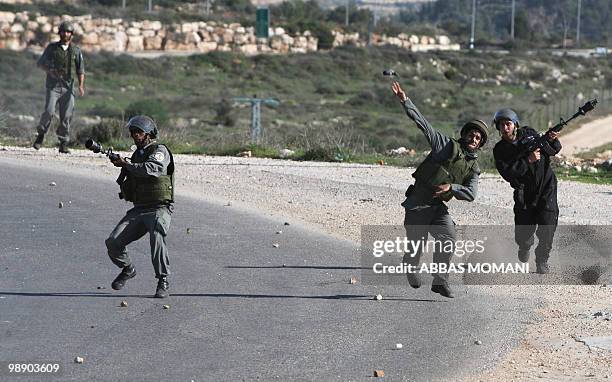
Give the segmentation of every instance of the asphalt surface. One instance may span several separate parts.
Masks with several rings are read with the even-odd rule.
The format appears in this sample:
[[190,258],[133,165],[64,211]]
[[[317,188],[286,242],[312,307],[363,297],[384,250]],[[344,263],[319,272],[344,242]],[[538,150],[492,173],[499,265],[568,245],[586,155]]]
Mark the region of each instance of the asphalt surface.
[[[163,300],[152,298],[156,284],[150,260],[148,240],[142,239],[128,247],[139,274],[121,291],[113,291],[109,284],[119,271],[108,259],[103,241],[130,206],[117,198],[117,187],[112,176],[105,183],[64,173],[16,166],[0,159],[0,365],[0,380],[133,381],[372,381],[374,370],[384,370],[386,381],[415,381],[451,379],[490,367],[517,343],[526,324],[534,321],[533,301],[493,297],[464,286],[454,286],[457,297],[451,301],[429,291],[427,285],[416,291],[406,286],[349,284],[350,277],[360,275],[360,260],[357,245],[291,224],[239,211],[236,207],[217,205],[178,196],[169,237],[171,298]],[[5,363],[52,362],[61,363],[61,375],[9,377]],[[381,302],[372,299],[379,292],[385,297]],[[76,363],[74,357],[84,357],[83,364]],[[403,344],[403,349],[395,350],[397,342]],[[125,300],[129,307],[119,307]]]

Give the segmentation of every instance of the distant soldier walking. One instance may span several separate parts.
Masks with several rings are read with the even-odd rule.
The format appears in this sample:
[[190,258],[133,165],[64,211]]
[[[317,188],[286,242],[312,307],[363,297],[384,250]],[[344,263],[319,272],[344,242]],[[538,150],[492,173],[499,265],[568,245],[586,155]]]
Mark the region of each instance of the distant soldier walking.
[[78,91],[80,96],[85,95],[84,84],[85,80],[84,61],[80,48],[72,43],[74,27],[70,22],[64,21],[59,26],[59,32],[60,40],[49,44],[37,62],[37,66],[46,72],[46,90],[45,109],[41,116],[37,127],[38,135],[32,146],[37,150],[42,146],[45,135],[48,131],[57,105],[59,102],[59,125],[56,132],[59,142],[59,153],[69,153],[68,145],[70,138],[70,125],[73,114],[75,100],[73,85],[74,81],[73,74],[73,66],[79,81]]
[[166,237],[170,227],[172,208],[174,201],[174,163],[172,154],[166,146],[153,140],[158,136],[158,130],[154,121],[149,117],[141,115],[131,118],[126,125],[137,148],[129,162],[120,157],[111,162],[122,169],[117,181],[121,188],[122,198],[134,204],[117,225],[106,240],[108,254],[114,264],[123,269],[112,283],[112,288],[120,291],[128,280],[136,276],[136,271],[126,251],[126,246],[148,234],[151,248],[151,259],[158,282],[155,297],[164,298],[169,296],[169,284],[167,278],[169,271],[169,263]]

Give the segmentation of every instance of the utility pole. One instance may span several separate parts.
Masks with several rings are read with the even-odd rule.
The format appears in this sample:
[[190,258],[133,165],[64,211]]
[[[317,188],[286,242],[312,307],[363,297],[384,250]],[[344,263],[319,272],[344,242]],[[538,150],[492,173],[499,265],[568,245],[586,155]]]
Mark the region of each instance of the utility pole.
[[261,118],[261,103],[272,106],[277,106],[281,103],[276,99],[272,98],[260,99],[255,94],[252,98],[246,97],[239,97],[232,99],[236,102],[241,103],[251,103],[251,141],[254,145],[259,143],[262,135]]
[[350,0],[346,0],[345,19],[345,26],[348,27],[349,25],[349,12]]
[[581,10],[581,0],[578,0],[577,22],[576,44],[577,48],[580,44],[580,28]]
[[471,34],[469,46],[469,49],[472,50],[474,49],[475,29],[476,8],[476,0],[473,0],[472,9],[472,15],[471,30]]
[[151,13],[153,8],[153,0],[148,0],[148,12]]
[[126,7],[126,0],[122,0],[122,8],[125,9]]
[[514,40],[515,36],[515,0],[512,0],[511,22],[511,33],[510,31],[511,36],[511,40]]

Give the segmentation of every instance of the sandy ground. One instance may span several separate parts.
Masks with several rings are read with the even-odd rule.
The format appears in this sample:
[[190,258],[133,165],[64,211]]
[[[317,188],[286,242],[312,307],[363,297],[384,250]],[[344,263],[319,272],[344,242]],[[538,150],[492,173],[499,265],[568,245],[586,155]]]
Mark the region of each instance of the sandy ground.
[[561,153],[566,156],[571,156],[577,153],[601,146],[610,142],[612,142],[612,116],[608,116],[603,118],[595,120],[585,124],[580,128],[562,136],[563,149]]
[[[361,225],[403,224],[403,209],[400,205],[404,191],[411,182],[411,169],[382,166],[304,162],[263,159],[176,155],[177,194],[197,197],[233,208],[253,210],[265,215],[281,217],[297,224],[303,224],[339,237],[359,242]],[[553,381],[608,380],[612,377],[612,350],[603,350],[580,342],[584,337],[612,335],[612,286],[533,286],[469,286],[509,298],[542,300],[539,320],[530,323],[523,342],[494,369],[481,374],[468,377],[469,381],[495,381],[540,379]],[[60,155],[54,149],[43,149],[37,152],[28,148],[0,147],[0,160],[27,166],[43,167],[114,181],[118,171],[105,158],[89,152],[76,150],[70,155]],[[453,201],[448,204],[457,224],[500,225],[513,223],[511,189],[498,175],[485,174],[481,177],[478,201],[473,203]],[[608,225],[611,221],[612,187],[561,181],[559,185],[560,224],[585,224]]]

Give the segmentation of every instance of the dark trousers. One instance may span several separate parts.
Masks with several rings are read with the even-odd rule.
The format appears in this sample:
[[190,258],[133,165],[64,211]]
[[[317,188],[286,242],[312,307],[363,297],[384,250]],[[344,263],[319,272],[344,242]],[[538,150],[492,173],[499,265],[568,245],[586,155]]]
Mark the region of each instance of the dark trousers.
[[548,261],[558,221],[559,210],[547,210],[539,208],[530,208],[524,209],[514,208],[515,222],[515,240],[519,247],[519,251],[527,251],[534,245],[534,233],[538,238],[538,245],[535,250],[536,263],[544,263]]
[[[429,234],[436,240],[444,243],[450,240],[454,245],[456,237],[455,225],[444,204],[441,204],[417,209],[406,209],[405,213],[404,226],[406,231],[407,239],[411,241],[428,240]],[[449,246],[442,246],[442,250],[437,247],[433,254],[433,263],[449,265],[454,251],[444,251]],[[403,263],[419,267],[422,254],[422,249],[413,254],[404,254]],[[433,285],[439,285],[447,282],[448,278],[448,273],[434,273]]]
[[166,207],[160,207],[160,208],[141,211],[135,208],[130,210],[120,221],[106,240],[106,244],[111,261],[120,268],[128,267],[132,264],[131,260],[127,254],[126,246],[149,233],[149,237],[151,252],[151,258],[157,279],[169,275],[169,263],[168,252],[166,242],[166,237],[170,227],[171,215]]
[[41,116],[37,130],[39,134],[47,134],[51,124],[52,119],[55,113],[56,105],[59,104],[59,118],[60,122],[56,133],[59,141],[67,143],[70,139],[70,126],[73,115],[74,105],[74,96],[71,90],[60,86],[58,86],[52,89],[46,89],[45,109]]

